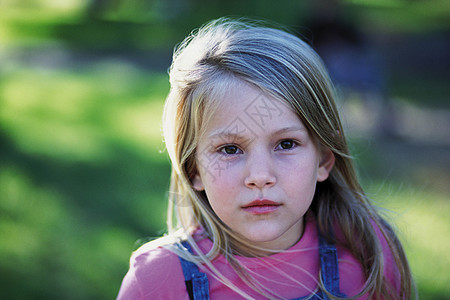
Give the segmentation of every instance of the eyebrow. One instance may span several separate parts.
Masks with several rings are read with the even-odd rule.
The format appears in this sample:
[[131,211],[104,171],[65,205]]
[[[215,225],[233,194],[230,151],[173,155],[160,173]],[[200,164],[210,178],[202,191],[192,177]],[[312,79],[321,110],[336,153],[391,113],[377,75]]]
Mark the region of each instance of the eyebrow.
[[[219,137],[219,138],[223,138],[242,139],[248,139],[248,138],[238,133],[233,132],[225,130],[224,131],[216,130],[218,131],[213,131],[213,133],[209,135],[208,134],[208,138],[213,139]],[[306,128],[302,126],[293,126],[289,127],[285,127],[275,131],[270,135],[273,136],[289,132],[297,131],[301,131],[306,133],[308,132]]]
[[210,139],[219,138],[224,138],[241,139],[246,139],[241,134],[228,131],[218,131],[220,132],[214,131],[212,134],[208,135],[209,140]]
[[297,131],[302,131],[307,133],[308,132],[306,128],[302,126],[293,126],[291,127],[285,127],[278,130],[273,133],[272,132],[272,136],[288,132]]

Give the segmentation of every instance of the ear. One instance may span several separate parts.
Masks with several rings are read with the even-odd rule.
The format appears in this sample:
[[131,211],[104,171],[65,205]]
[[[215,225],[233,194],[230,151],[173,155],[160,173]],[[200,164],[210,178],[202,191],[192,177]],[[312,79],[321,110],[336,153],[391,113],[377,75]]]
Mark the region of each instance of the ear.
[[335,163],[335,158],[334,154],[329,148],[321,147],[320,154],[321,152],[321,158],[319,164],[317,176],[317,182],[321,182],[325,181],[328,177]]
[[197,172],[195,176],[194,176],[192,180],[193,188],[197,191],[202,191],[204,190],[204,186],[202,180],[202,179],[199,173]]

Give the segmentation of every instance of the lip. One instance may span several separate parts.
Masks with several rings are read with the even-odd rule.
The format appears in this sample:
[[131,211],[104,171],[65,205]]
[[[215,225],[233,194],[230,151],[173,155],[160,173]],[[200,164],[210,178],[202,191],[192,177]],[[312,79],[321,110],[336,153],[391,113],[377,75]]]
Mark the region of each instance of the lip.
[[255,215],[268,214],[273,212],[277,210],[282,204],[281,204],[277,202],[265,199],[259,200],[259,199],[251,202],[243,206],[242,207],[243,210],[247,212]]

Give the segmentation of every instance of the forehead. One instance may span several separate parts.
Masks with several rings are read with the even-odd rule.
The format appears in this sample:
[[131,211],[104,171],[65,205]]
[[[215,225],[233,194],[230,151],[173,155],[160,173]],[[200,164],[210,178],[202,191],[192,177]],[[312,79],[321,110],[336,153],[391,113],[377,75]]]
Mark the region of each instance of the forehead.
[[257,87],[242,80],[235,80],[228,84],[226,89],[219,94],[216,94],[214,99],[215,107],[204,114],[208,116],[208,121],[204,123],[203,134],[208,136],[219,135],[259,135],[265,131],[269,130],[280,130],[284,128],[297,127],[304,127],[298,116],[285,101],[272,96]]

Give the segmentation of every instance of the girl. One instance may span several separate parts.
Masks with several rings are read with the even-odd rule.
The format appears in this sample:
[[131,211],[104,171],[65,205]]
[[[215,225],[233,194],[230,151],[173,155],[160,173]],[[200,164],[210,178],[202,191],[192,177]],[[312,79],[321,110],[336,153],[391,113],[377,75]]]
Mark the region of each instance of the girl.
[[133,254],[129,271],[123,280],[118,299],[376,299],[410,299],[413,286],[411,275],[403,249],[392,229],[369,202],[357,180],[336,107],[333,86],[320,59],[310,47],[298,38],[286,32],[239,21],[220,19],[208,24],[187,38],[175,52],[170,72],[171,89],[166,101],[163,119],[165,142],[172,164],[168,220],[169,234],[143,246]]

